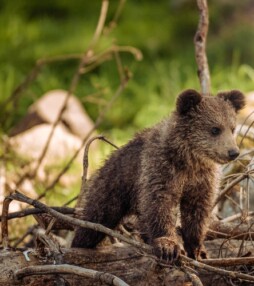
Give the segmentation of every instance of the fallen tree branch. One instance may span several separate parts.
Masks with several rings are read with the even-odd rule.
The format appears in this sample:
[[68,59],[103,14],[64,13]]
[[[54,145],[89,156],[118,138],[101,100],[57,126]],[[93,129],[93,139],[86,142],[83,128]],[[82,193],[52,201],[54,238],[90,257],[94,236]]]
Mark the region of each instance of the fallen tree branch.
[[231,239],[235,239],[242,240],[240,239],[250,240],[254,239],[254,231],[252,227],[252,224],[251,226],[247,224],[241,223],[225,223],[222,221],[212,221],[209,227],[209,229],[207,233],[207,240],[215,239],[220,238]]
[[115,237],[129,244],[137,247],[142,249],[149,250],[151,251],[151,247],[142,243],[126,237],[122,235],[118,232],[98,224],[69,217],[69,216],[62,214],[50,208],[44,204],[36,200],[29,198],[22,194],[16,191],[15,192],[6,198],[9,198],[7,199],[20,201],[28,204],[40,209],[45,212],[48,213],[59,220],[67,223],[73,225],[86,228],[91,228],[97,231],[99,231],[111,236]]
[[[27,203],[46,212],[50,214],[54,217],[67,223],[82,227],[91,228],[97,231],[99,231],[111,236],[115,237],[127,243],[147,252],[150,253],[153,251],[151,246],[134,240],[126,237],[122,235],[118,232],[110,229],[101,225],[85,221],[79,220],[75,218],[71,218],[67,216],[57,212],[38,201],[31,199],[16,191],[16,192],[12,194],[8,197],[9,199],[16,200]],[[254,277],[249,275],[233,271],[224,270],[222,269],[207,265],[199,261],[196,261],[185,256],[181,254],[181,261],[188,262],[190,266],[209,271],[215,272],[219,274],[227,276],[231,278],[237,278],[249,281],[254,281]],[[160,261],[156,258],[153,258],[158,262]]]
[[244,218],[247,222],[247,220],[254,216],[254,211],[251,211],[245,214],[243,213],[238,213],[231,216],[225,218],[220,221],[222,223],[227,223],[240,219]]
[[61,265],[53,265],[47,266],[49,265],[35,266],[25,267],[25,268],[15,271],[14,274],[17,278],[17,279],[21,279],[27,276],[37,275],[58,274],[68,274],[79,275],[77,276],[92,278],[108,285],[124,286],[128,286],[129,285],[119,278],[109,273],[101,272],[93,270],[75,266],[67,264],[63,264]]
[[212,266],[221,267],[228,267],[244,265],[246,266],[249,265],[254,265],[254,257],[239,257],[235,258],[228,258],[210,259],[204,259],[203,258],[202,263]]
[[[42,209],[34,208],[29,208],[31,209],[27,209],[11,213],[10,212],[7,216],[8,221],[9,220],[17,218],[25,217],[30,215],[46,213],[41,210]],[[74,214],[75,210],[74,208],[64,207],[50,207],[54,210],[63,214]],[[0,220],[2,220],[2,217],[4,216],[0,216]]]
[[[188,261],[191,266],[196,267],[199,269],[201,269],[219,274],[225,276],[232,278],[238,278],[243,280],[248,281],[254,282],[254,276],[253,276],[246,274],[241,273],[236,271],[230,271],[208,265],[199,261],[193,260],[185,256],[184,261]],[[182,259],[182,256],[181,257]]]

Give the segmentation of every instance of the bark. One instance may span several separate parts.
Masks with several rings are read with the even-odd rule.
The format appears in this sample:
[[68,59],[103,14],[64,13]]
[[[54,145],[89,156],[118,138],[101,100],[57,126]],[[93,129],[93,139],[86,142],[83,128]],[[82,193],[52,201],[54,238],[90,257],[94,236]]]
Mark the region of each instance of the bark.
[[[181,267],[159,264],[153,256],[146,255],[138,251],[136,248],[124,246],[113,246],[111,247],[104,247],[95,250],[83,249],[61,249],[61,259],[57,258],[53,255],[48,253],[47,256],[41,257],[34,250],[27,254],[19,250],[14,251],[8,250],[2,250],[0,253],[0,285],[8,286],[13,285],[23,286],[24,285],[34,286],[45,285],[51,286],[56,285],[84,286],[99,285],[136,285],[140,286],[159,285],[190,286],[195,284],[190,266],[185,262]],[[227,280],[217,273],[202,270],[198,267],[195,273],[201,280],[204,285],[216,285],[220,286],[227,285]],[[206,246],[215,257],[214,249],[220,249],[221,240],[209,242]],[[206,261],[211,265],[216,265],[216,259],[211,259]],[[47,269],[51,267],[59,274],[53,274]],[[249,259],[248,265],[254,265],[254,260]],[[223,266],[227,266],[227,260],[224,260]],[[56,261],[61,261],[61,264],[56,265]],[[77,272],[77,266],[80,267]],[[240,244],[237,240],[235,243]]]

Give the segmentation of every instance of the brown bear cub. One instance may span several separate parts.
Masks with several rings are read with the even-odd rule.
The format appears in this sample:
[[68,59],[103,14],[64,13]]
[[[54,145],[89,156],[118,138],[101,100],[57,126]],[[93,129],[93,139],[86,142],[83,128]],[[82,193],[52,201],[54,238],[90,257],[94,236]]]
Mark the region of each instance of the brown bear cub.
[[[178,96],[176,108],[171,117],[150,128],[139,133],[127,144],[113,153],[100,170],[91,178],[87,195],[82,219],[101,224],[109,228],[115,228],[124,216],[130,214],[137,214],[140,233],[145,242],[153,246],[155,254],[161,259],[171,261],[178,258],[180,251],[176,234],[176,219],[178,210],[180,210],[182,235],[184,246],[188,256],[195,259],[199,257],[210,216],[214,197],[218,188],[220,172],[219,164],[223,164],[235,159],[239,154],[234,135],[237,112],[244,107],[245,102],[243,94],[236,90],[220,93],[216,96],[204,96],[194,90],[186,90]],[[71,247],[93,248],[105,237],[103,233],[84,228],[77,228]]]

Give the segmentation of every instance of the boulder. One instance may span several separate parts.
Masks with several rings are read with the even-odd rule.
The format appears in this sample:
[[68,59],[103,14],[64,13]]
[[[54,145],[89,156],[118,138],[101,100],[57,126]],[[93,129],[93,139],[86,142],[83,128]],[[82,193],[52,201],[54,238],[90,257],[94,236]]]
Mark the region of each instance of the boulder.
[[[30,106],[28,110],[28,114],[23,118],[19,124],[12,129],[10,136],[14,136],[27,130],[33,127],[44,123],[53,124],[58,117],[64,104],[68,92],[64,90],[51,90],[45,94],[38,100],[34,104]],[[94,123],[88,115],[80,102],[74,95],[70,95],[64,111],[60,121],[66,128],[69,132],[83,139],[89,131],[94,127]]]
[[[9,142],[11,146],[17,153],[24,157],[35,160],[39,158],[45,146],[53,126],[49,124],[40,124],[29,129],[17,135],[10,138]],[[80,147],[82,142],[80,138],[72,134],[61,124],[56,126],[56,127],[52,138],[49,145],[48,150],[45,156],[44,161],[48,164],[56,163],[56,160],[63,160],[64,158],[72,156],[76,150]]]

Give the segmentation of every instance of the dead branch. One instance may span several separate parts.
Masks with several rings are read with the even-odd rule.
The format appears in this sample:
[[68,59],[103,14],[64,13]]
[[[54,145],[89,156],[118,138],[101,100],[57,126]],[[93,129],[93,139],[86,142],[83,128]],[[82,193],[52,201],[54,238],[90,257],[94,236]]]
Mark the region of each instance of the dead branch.
[[251,232],[252,225],[250,226],[246,224],[240,223],[242,224],[236,223],[225,223],[221,221],[212,221],[209,227],[208,233],[207,234],[207,238],[208,240],[220,238],[231,239],[235,239],[242,240],[240,239],[250,240],[254,239],[254,233],[252,230]]
[[123,82],[120,83],[115,93],[111,99],[99,115],[96,120],[94,126],[83,139],[81,144],[80,146],[73,155],[70,159],[65,166],[51,183],[47,186],[45,190],[38,198],[39,199],[43,198],[49,190],[51,190],[57,183],[60,179],[68,170],[73,162],[77,157],[80,151],[82,150],[88,139],[103,121],[104,117],[106,114],[110,109],[115,101],[120,95],[123,91],[127,85],[130,78],[130,76],[128,70],[125,71],[125,76]]
[[245,173],[239,176],[235,179],[222,190],[219,195],[216,199],[213,207],[215,207],[218,203],[231,189],[233,187],[240,182],[245,179],[249,176],[249,172],[245,172]]
[[8,236],[8,221],[7,217],[8,217],[9,206],[12,200],[13,199],[7,198],[5,198],[3,203],[2,216],[1,220],[2,224],[2,240],[3,248],[6,249],[7,249],[9,245]]
[[30,235],[32,235],[34,230],[34,229],[38,226],[34,225],[33,226],[28,228],[26,232],[20,237],[16,240],[15,241],[12,246],[14,249],[22,242]]
[[86,50],[81,58],[79,65],[77,69],[77,70],[73,76],[69,89],[66,95],[65,100],[56,120],[55,121],[52,126],[52,129],[48,137],[47,141],[43,150],[37,162],[37,164],[35,168],[34,174],[36,174],[42,162],[42,161],[46,154],[50,143],[56,128],[56,127],[60,121],[64,112],[66,108],[66,106],[70,97],[74,92],[76,88],[80,78],[82,69],[87,63],[88,59],[93,53],[92,49],[93,49],[98,40],[100,36],[105,22],[108,9],[108,4],[109,4],[108,0],[103,0],[102,2],[100,14],[96,29],[92,40],[87,50]]
[[[75,218],[71,218],[67,216],[57,212],[50,208],[40,202],[31,199],[18,192],[16,192],[11,195],[7,198],[16,200],[27,203],[48,213],[54,217],[64,222],[72,224],[76,226],[91,228],[97,231],[102,232],[110,236],[113,236],[127,243],[147,252],[151,252],[152,250],[151,246],[145,244],[126,237],[120,234],[119,233],[101,225],[85,221],[79,220]],[[244,280],[250,281],[254,281],[254,277],[249,275],[240,273],[238,272],[225,270],[211,266],[205,264],[199,261],[195,261],[181,254],[181,259],[184,263],[188,262],[188,265],[196,268],[217,273],[218,274],[227,276],[233,278],[238,278]],[[157,262],[158,262],[158,259],[154,258]]]
[[250,275],[234,271],[230,271],[226,270],[211,266],[206,264],[199,261],[193,260],[187,257],[184,257],[184,260],[189,262],[190,265],[199,269],[205,270],[211,272],[212,272],[225,276],[232,278],[238,278],[246,281],[250,281],[254,282],[254,277]]
[[119,0],[119,3],[114,16],[113,15],[113,19],[110,22],[107,29],[104,29],[104,34],[106,31],[107,35],[113,28],[115,28],[116,25],[121,14],[125,4],[126,0]]
[[83,204],[84,196],[86,192],[87,175],[88,169],[88,155],[90,146],[93,141],[98,139],[103,141],[109,144],[115,148],[118,149],[118,147],[103,136],[101,135],[97,135],[99,136],[92,137],[86,144],[83,157],[83,172],[82,177],[81,188],[75,208],[77,209]]
[[254,213],[254,211],[251,211],[247,213],[246,214],[241,212],[225,218],[220,221],[223,223],[227,223],[232,222],[236,220],[244,218],[246,220],[251,219],[249,218],[253,217]]
[[202,94],[207,95],[210,93],[210,76],[208,62],[206,54],[206,40],[208,31],[209,21],[209,17],[207,1],[205,0],[197,0],[197,3],[200,14],[199,22],[198,26],[197,31],[194,37],[195,51],[196,60],[198,68],[198,75],[201,87]]
[[37,247],[41,248],[43,251],[44,252],[45,247],[48,248],[51,253],[53,253],[55,261],[58,263],[60,262],[58,261],[56,261],[56,257],[59,257],[61,253],[60,249],[60,245],[57,243],[55,239],[52,239],[49,234],[46,233],[45,230],[39,227],[33,230],[33,234],[35,235],[37,243]]
[[[17,218],[25,217],[31,215],[44,213],[42,210],[34,208],[29,208],[31,209],[27,209],[16,212],[10,213],[7,215],[7,219],[9,220]],[[74,214],[75,209],[74,208],[64,207],[50,207],[53,209],[61,213],[66,214]],[[2,217],[4,216],[0,216],[0,220],[2,220]]]
[[[56,119],[52,125],[52,128],[46,142],[44,147],[36,163],[36,165],[34,169],[32,174],[30,174],[30,177],[35,177],[44,158],[48,150],[49,146],[50,143],[52,139],[57,126],[59,123],[62,117],[65,110],[70,97],[74,92],[76,88],[79,81],[81,75],[81,71],[88,61],[88,59],[93,53],[92,49],[98,40],[100,35],[102,31],[103,25],[104,25],[108,7],[108,0],[103,0],[102,3],[100,15],[94,35],[89,47],[83,54],[80,60],[79,66],[78,67],[72,78],[70,86],[62,106]],[[26,178],[27,174],[26,174],[22,177],[21,177],[17,184],[18,188],[25,178]]]
[[[75,74],[74,75],[71,82],[70,87],[67,93],[63,104],[58,116],[52,126],[52,128],[44,147],[36,163],[36,165],[32,173],[28,174],[29,171],[25,172],[19,180],[16,185],[18,188],[26,177],[34,178],[35,177],[44,158],[46,154],[57,125],[58,125],[64,112],[69,99],[71,95],[75,90],[81,76],[83,72],[85,66],[89,65],[93,61],[98,60],[99,57],[104,57],[110,54],[114,54],[120,52],[129,52],[133,54],[137,59],[141,60],[142,54],[138,50],[132,47],[119,47],[115,45],[110,48],[105,52],[100,55],[96,56],[93,55],[93,49],[100,37],[104,26],[108,8],[108,0],[103,0],[102,3],[100,15],[95,33],[89,46],[83,55],[79,56],[80,58],[80,63]],[[125,87],[126,76],[122,77],[121,85]],[[63,171],[65,172],[70,168],[69,167]],[[97,128],[99,124],[93,129],[93,131]],[[127,77],[129,78],[129,74]],[[127,75],[127,73],[124,74]],[[98,116],[101,117],[101,115]]]
[[[1,110],[5,111],[5,116],[2,116],[3,120],[9,115],[7,112],[6,106],[10,103],[16,101],[29,86],[33,82],[34,82],[44,67],[45,66],[56,62],[74,60],[79,60],[82,58],[82,54],[69,54],[65,55],[60,55],[52,57],[42,58],[36,61],[35,65],[23,81],[17,86],[9,97],[0,106]],[[87,58],[87,64],[90,70],[95,68],[97,62],[101,63],[107,59],[110,56],[116,52],[122,53],[123,52],[132,54],[139,62],[142,58],[142,53],[137,48],[130,46],[122,46],[114,45],[103,53],[96,55],[92,55]],[[82,68],[80,72],[83,73],[89,70]]]
[[[173,282],[170,284],[169,282],[165,285],[179,285],[174,282],[187,282],[188,280],[185,274],[175,268],[167,271],[162,267],[157,267],[152,257],[145,257],[137,253],[136,249],[129,247],[118,247],[106,247],[94,250],[90,249],[73,249],[61,248],[63,263],[88,269],[92,269],[99,272],[107,273],[109,272],[118,277],[130,285],[148,286],[161,285],[162,279]],[[30,253],[17,251],[0,252],[0,285],[11,286],[15,284],[20,286],[31,285],[55,285],[56,275],[43,275],[24,277],[18,280],[14,279],[17,271],[29,266],[46,266],[53,265],[54,261],[51,256],[43,257],[39,257],[36,251],[31,251]],[[71,274],[60,275],[60,272],[57,276],[66,281],[65,285],[76,286],[106,285],[106,283],[89,277],[84,278]]]
[[221,267],[228,267],[246,265],[244,266],[250,265],[254,266],[254,257],[242,257],[238,258],[228,258],[210,259],[206,259],[202,260],[202,263],[212,266]]
[[128,286],[129,285],[119,278],[109,273],[101,272],[93,270],[67,264],[64,264],[60,265],[52,265],[34,266],[26,267],[22,269],[15,271],[14,275],[18,278],[16,279],[21,279],[27,276],[37,275],[60,274],[68,274],[79,275],[77,276],[92,278],[103,283],[105,283],[108,285],[124,286]]
[[69,224],[81,227],[87,228],[91,228],[97,231],[99,231],[111,236],[115,237],[129,244],[137,247],[143,249],[150,250],[151,252],[151,247],[149,246],[134,240],[126,237],[122,235],[118,232],[98,224],[69,217],[69,216],[62,214],[50,208],[44,204],[36,200],[31,199],[20,193],[16,191],[14,193],[7,197],[9,198],[7,199],[20,201],[28,204],[40,209],[44,212],[48,213],[57,219],[66,223]]

